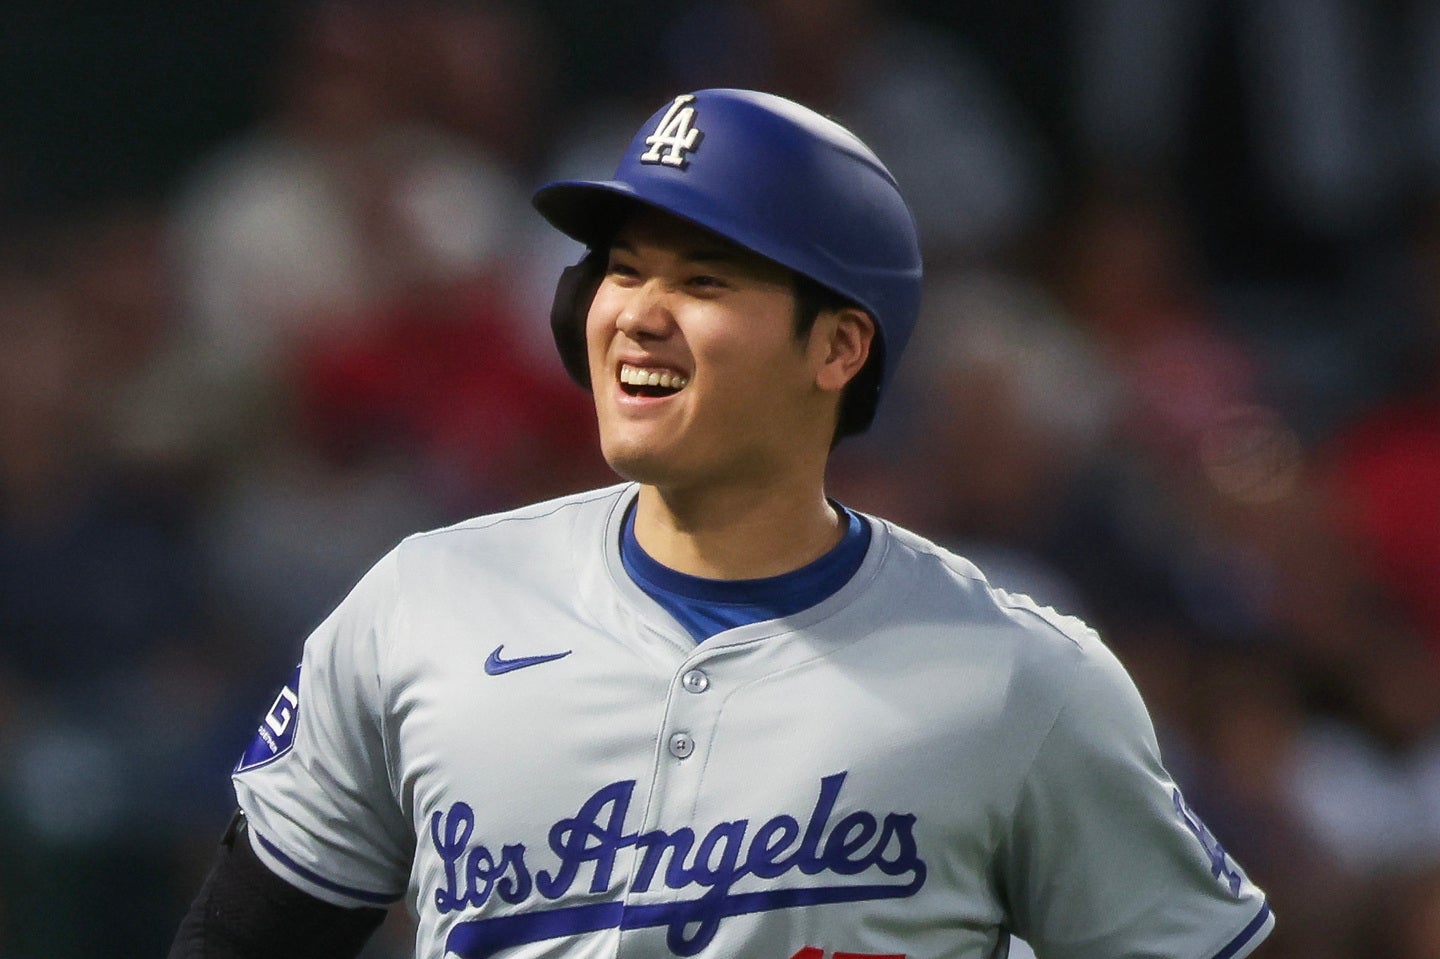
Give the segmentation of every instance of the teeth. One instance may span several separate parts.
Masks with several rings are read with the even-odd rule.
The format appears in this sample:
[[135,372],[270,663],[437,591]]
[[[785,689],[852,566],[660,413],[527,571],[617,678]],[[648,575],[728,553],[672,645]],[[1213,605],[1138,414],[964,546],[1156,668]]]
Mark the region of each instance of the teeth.
[[620,381],[628,385],[639,386],[657,386],[665,388],[681,389],[688,385],[689,379],[684,375],[667,371],[646,370],[626,364],[622,364],[619,373]]

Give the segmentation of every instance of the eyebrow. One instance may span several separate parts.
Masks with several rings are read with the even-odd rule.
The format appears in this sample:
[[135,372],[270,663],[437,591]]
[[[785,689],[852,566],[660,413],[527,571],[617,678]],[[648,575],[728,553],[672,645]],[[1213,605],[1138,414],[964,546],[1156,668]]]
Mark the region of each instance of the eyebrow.
[[[679,255],[680,259],[688,263],[703,264],[729,264],[736,265],[743,264],[747,257],[742,250],[720,245],[702,245],[683,250]],[[634,244],[626,240],[617,238],[610,244],[611,249],[632,255],[638,255],[638,249]]]

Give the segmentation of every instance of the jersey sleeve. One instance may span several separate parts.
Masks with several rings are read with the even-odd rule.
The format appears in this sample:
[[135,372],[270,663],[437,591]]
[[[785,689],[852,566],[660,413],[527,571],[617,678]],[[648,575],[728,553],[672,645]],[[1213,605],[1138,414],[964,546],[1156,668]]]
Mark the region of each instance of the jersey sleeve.
[[255,739],[242,757],[232,777],[239,805],[249,820],[251,847],[270,869],[299,888],[331,904],[350,907],[384,905],[399,899],[405,888],[415,841],[392,787],[385,746],[382,666],[388,637],[398,614],[397,557],[393,551],[372,568],[335,610],[306,640],[300,664],[263,718]]
[[1163,956],[1178,959],[1241,959],[1268,935],[1274,921],[1264,897],[1186,803],[1162,764],[1152,724],[1133,682],[1110,651],[1091,634],[1081,638],[1080,661],[1064,703],[1024,779],[1000,869],[1015,933],[1029,943],[1039,958],[1112,959],[1119,956]]

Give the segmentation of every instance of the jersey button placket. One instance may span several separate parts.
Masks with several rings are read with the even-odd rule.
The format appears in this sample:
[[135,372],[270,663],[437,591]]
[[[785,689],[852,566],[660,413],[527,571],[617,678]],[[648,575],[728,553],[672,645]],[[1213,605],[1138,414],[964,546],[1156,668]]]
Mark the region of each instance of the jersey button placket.
[[[667,742],[667,748],[670,754],[677,759],[685,760],[695,753],[696,743],[690,732],[677,731],[670,736]],[[702,669],[692,668],[683,673],[680,679],[680,686],[686,693],[698,695],[708,690],[710,686],[709,676]]]
[[694,753],[695,745],[694,738],[685,732],[676,732],[669,737],[668,746],[669,752],[678,759],[686,759]]

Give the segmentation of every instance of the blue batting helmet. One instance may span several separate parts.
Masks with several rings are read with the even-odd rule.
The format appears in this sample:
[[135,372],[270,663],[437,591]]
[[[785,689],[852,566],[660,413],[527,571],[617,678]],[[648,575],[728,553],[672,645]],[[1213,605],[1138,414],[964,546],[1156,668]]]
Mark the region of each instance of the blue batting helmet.
[[[639,202],[684,218],[808,278],[864,309],[877,324],[880,369],[856,432],[868,426],[881,390],[892,380],[900,356],[916,324],[920,299],[922,264],[915,221],[887,168],[859,138],[837,123],[783,97],[747,90],[709,89],[678,96],[649,119],[632,140],[610,181],[560,181],[543,186],[533,197],[534,206],[552,225],[596,251],[605,250],[632,205]],[[589,387],[584,341],[584,319],[599,276],[597,258],[592,256],[561,279],[552,318],[557,344],[570,376]]]

